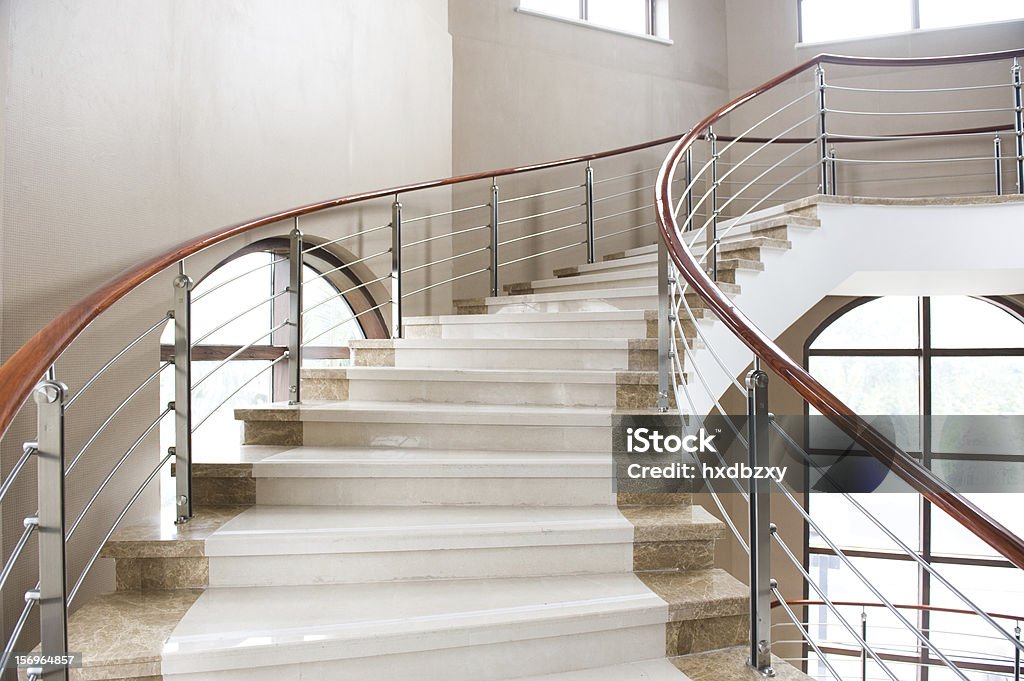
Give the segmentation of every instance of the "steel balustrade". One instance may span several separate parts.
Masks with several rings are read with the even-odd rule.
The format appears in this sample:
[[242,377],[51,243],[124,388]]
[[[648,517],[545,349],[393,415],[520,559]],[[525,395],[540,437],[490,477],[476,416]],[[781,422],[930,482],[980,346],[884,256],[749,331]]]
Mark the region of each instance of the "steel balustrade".
[[[806,172],[817,172],[819,193],[833,195],[838,192],[840,166],[895,167],[959,166],[977,162],[993,164],[994,174],[974,173],[976,177],[994,177],[995,194],[1003,193],[1000,132],[1011,131],[1017,137],[1019,108],[972,105],[898,113],[974,115],[1014,114],[1013,124],[986,125],[947,131],[893,131],[885,128],[888,111],[868,111],[878,133],[846,132],[842,116],[859,114],[855,107],[825,101],[828,89],[847,94],[883,91],[830,85],[825,81],[823,65],[870,66],[894,63],[911,67],[936,64],[941,59],[879,60],[825,56],[800,66],[741,97],[706,118],[677,143],[660,172],[656,189],[656,214],[672,260],[667,276],[658,275],[670,303],[659,305],[659,338],[668,338],[668,349],[659,348],[659,385],[671,384],[682,427],[704,426],[703,414],[713,408],[732,426],[715,387],[705,374],[708,365],[717,367],[727,388],[748,393],[748,436],[745,440],[736,432],[736,441],[746,448],[752,461],[780,436],[815,468],[815,463],[774,420],[761,431],[751,384],[742,385],[706,336],[686,296],[694,295],[704,300],[704,307],[752,350],[754,364],[765,361],[804,397],[854,437],[868,452],[886,461],[901,461],[895,470],[938,506],[965,523],[955,509],[966,506],[971,520],[966,527],[994,545],[1019,568],[1024,568],[1024,543],[948,489],[943,490],[931,473],[915,471],[913,461],[902,462],[893,447],[867,427],[852,424],[835,398],[781,353],[715,286],[719,250],[736,229],[759,216],[754,212],[783,205]],[[898,678],[887,664],[891,655],[882,655],[869,645],[862,621],[860,635],[831,602],[775,528],[762,519],[770,508],[764,501],[768,490],[753,489],[743,496],[750,514],[747,533],[741,532],[711,484],[708,493],[740,546],[750,554],[751,639],[750,665],[767,673],[770,666],[770,629],[759,616],[767,593],[774,593],[800,634],[799,642],[815,652],[830,675],[842,678],[828,660],[828,649],[790,608],[772,577],[764,542],[774,539],[808,588],[818,592],[824,604],[858,645],[865,675],[869,658],[888,678]],[[792,98],[766,116],[754,114],[758,122],[720,148],[716,128],[729,122],[761,95],[810,70],[814,78],[815,110],[793,123],[772,120],[807,95]],[[899,613],[897,606],[875,587],[835,543],[822,536],[858,582],[869,590],[915,640],[915,663],[941,666],[958,678],[967,679],[963,669],[974,669],[970,651],[944,649],[929,636],[935,630],[919,628]],[[992,153],[945,154],[927,159],[905,154],[875,158],[841,154],[840,143],[888,144],[950,138],[992,140]],[[848,494],[856,509],[894,541],[899,549],[964,603],[969,612],[994,629],[990,638],[1009,642],[1017,659],[1023,650],[1016,635],[1000,625]],[[905,90],[909,92],[969,92],[1011,87],[1019,92],[1019,51],[948,59],[951,64],[1013,59],[1011,84],[1001,86],[987,85]],[[777,489],[807,525],[824,534],[787,488],[776,482]],[[798,146],[774,162],[749,161],[783,144]],[[736,143],[756,145],[741,161],[726,161],[722,156]],[[707,144],[708,160],[694,172],[693,154],[700,140]],[[792,137],[792,132],[817,118],[817,136],[809,138]],[[703,343],[704,370],[687,340],[690,333]],[[843,178],[853,187],[874,179],[860,175]],[[753,180],[728,181],[729,174],[746,171]],[[685,177],[683,194],[674,194],[678,174]],[[936,180],[932,175],[914,175],[919,185]],[[814,145],[817,158],[806,158],[805,146]],[[686,370],[697,382],[684,381],[684,358]],[[699,184],[704,184],[703,194],[695,198]]]
[[[592,155],[369,192],[312,204],[235,225],[188,243],[130,270],[57,319],[0,368],[0,377],[12,389],[0,403],[0,432],[5,432],[37,383],[38,443],[27,443],[0,490],[1,503],[31,460],[37,461],[39,513],[26,519],[25,529],[0,572],[0,588],[5,586],[32,536],[39,540],[39,584],[27,593],[26,604],[2,652],[5,664],[17,646],[32,610],[39,607],[43,651],[66,651],[67,604],[76,597],[105,544],[140,497],[173,458],[176,466],[176,520],[186,523],[192,515],[192,434],[255,380],[286,361],[290,402],[301,402],[302,349],[334,329],[391,306],[390,337],[403,336],[403,299],[487,272],[486,294],[499,295],[500,269],[584,245],[583,262],[596,262],[596,242],[659,227],[668,241],[659,252],[658,406],[667,411],[674,400],[683,429],[706,424],[703,404],[715,404],[753,463],[765,460],[774,439],[797,445],[767,413],[767,374],[757,368],[742,385],[710,342],[686,296],[698,296],[737,334],[736,313],[713,295],[722,246],[756,210],[780,205],[804,184],[804,174],[817,171],[821,193],[836,194],[839,168],[993,162],[996,194],[1004,191],[1002,160],[1014,161],[1017,193],[1024,193],[1024,158],[1019,51],[962,57],[952,64],[1013,59],[1009,83],[911,89],[858,88],[825,82],[824,66],[914,66],[940,64],[935,59],[878,60],[825,56],[794,69],[708,117],[684,135]],[[56,382],[50,369],[92,320],[156,274],[175,270],[171,313],[125,344],[74,393]],[[838,679],[820,646],[786,601],[772,577],[769,545],[773,540],[800,571],[802,566],[770,521],[769,484],[738,489],[750,512],[744,533],[712,488],[714,505],[752,562],[750,663],[767,676],[772,668],[769,596],[779,601],[804,640]],[[174,366],[174,399],[118,459],[66,531],[65,476],[133,398],[141,394],[169,367]],[[174,354],[120,403],[66,466],[64,412],[132,350],[141,347],[169,321],[173,321]],[[174,445],[128,499],[68,591],[66,544],[107,489],[114,475],[146,445],[156,426],[174,411]],[[276,257],[193,295],[194,283],[184,268],[188,257],[256,229],[289,225],[287,257]],[[191,338],[192,304],[246,275],[287,264],[288,288],[224,321],[198,339]],[[287,319],[231,354],[197,382],[191,382],[192,349],[242,315],[287,295]],[[193,426],[192,397],[195,389],[261,340],[288,326],[287,350],[233,389]],[[903,111],[860,109],[837,100],[859,93],[994,92],[1012,91],[1012,106],[963,106],[946,110]],[[873,158],[842,153],[848,143],[886,144],[950,138],[991,140],[992,152],[936,157]],[[299,231],[301,216],[389,199],[391,221],[321,239]],[[942,131],[880,130],[878,135],[842,130],[843,120],[860,116],[879,123],[932,115],[999,115],[1011,112],[1012,123]],[[749,416],[746,438],[726,414],[718,392],[687,340],[689,326],[732,387],[747,393]],[[751,125],[728,125],[727,116],[814,67],[814,85]],[[349,278],[349,285],[308,307],[303,299],[305,255],[334,252],[343,262],[309,279]],[[365,297],[365,308],[309,338],[303,338],[303,314],[352,293]],[[480,190],[471,204],[404,218],[402,204],[415,205],[422,191],[457,186]],[[530,190],[502,199],[499,180],[561,167],[571,167],[582,183]],[[657,172],[654,221],[611,231],[598,226],[639,215],[650,205],[607,207],[652,189],[644,176]],[[644,167],[647,153],[665,144],[675,144],[663,167],[603,173],[597,164],[613,157]],[[921,565],[966,603],[968,608],[1013,644],[1019,674],[1019,626],[1011,634],[927,564]],[[885,656],[870,648],[863,623],[859,634],[822,592],[822,599],[862,648],[864,665],[869,658],[892,679]],[[907,619],[901,622],[929,652],[929,663],[941,664],[963,679],[957,661]],[[487,207],[489,223],[468,228],[453,222],[447,233],[403,235],[403,230],[468,217]],[[508,254],[510,248],[552,233],[580,229],[580,239],[545,249]],[[402,250],[446,240],[452,250],[407,267]],[[502,209],[528,201],[574,197],[570,205],[536,206],[525,215],[502,218]],[[793,374],[759,343],[754,355],[792,385]],[[554,227],[543,223],[558,214],[583,208],[581,221]],[[452,272],[452,264],[488,251],[488,263]],[[993,537],[1000,527],[978,512],[970,516]],[[1015,156],[1003,156],[999,134],[1014,135]],[[851,172],[842,178],[844,188],[876,180]],[[813,107],[778,126],[779,121],[813,97]],[[805,138],[791,136],[815,119],[818,134]],[[530,231],[501,239],[501,231],[516,223]],[[424,285],[408,292],[404,278],[415,272]],[[796,145],[779,160],[770,160],[777,145]],[[740,145],[756,145],[737,162],[730,154]],[[390,282],[390,296],[383,301],[372,286]],[[696,139],[706,142],[707,158],[694,158]],[[469,241],[471,233],[488,231],[488,245]],[[390,253],[390,273],[372,262]],[[712,279],[702,279],[691,265],[710,268]],[[719,134],[717,129],[747,129],[735,137]],[[613,184],[633,180],[642,186],[624,190]],[[356,249],[355,257],[340,256],[342,244]],[[357,264],[373,274],[371,278],[356,276]],[[66,678],[66,669],[37,676]],[[912,559],[924,560],[893,536]],[[388,242],[383,230],[390,231],[390,248],[370,252]],[[685,379],[687,370],[698,379],[691,387]],[[879,593],[883,607],[899,608]],[[778,491],[792,503],[796,501],[781,485]],[[872,523],[881,522],[859,507]],[[814,588],[810,574],[801,576]]]

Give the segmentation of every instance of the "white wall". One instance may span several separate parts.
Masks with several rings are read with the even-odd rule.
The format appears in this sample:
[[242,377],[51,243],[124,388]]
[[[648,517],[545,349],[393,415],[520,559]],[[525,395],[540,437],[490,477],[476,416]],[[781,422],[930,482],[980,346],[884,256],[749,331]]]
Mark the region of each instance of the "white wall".
[[[668,0],[670,45],[517,12],[518,0],[450,0],[450,21],[455,61],[453,163],[457,172],[473,172],[563,158],[623,146],[684,132],[705,112],[724,102],[727,93],[726,6],[716,0]],[[577,167],[499,181],[503,199],[583,182],[583,167]],[[502,271],[503,283],[550,276],[552,268],[578,263],[585,252],[580,247]],[[648,152],[594,163],[596,180],[660,165],[668,148],[662,147]],[[503,214],[514,218],[560,208],[581,200],[581,190],[541,200],[503,206]],[[583,216],[579,211],[518,224],[507,232],[512,237],[561,226]],[[654,243],[654,227],[644,232],[602,240],[597,257],[639,243]],[[652,210],[598,223],[598,235],[653,221]],[[539,252],[583,237],[579,229],[524,242]],[[599,207],[607,215],[651,202],[653,192],[645,191]],[[599,185],[597,197],[652,184],[654,173],[620,182]],[[461,206],[486,202],[490,182],[482,182],[454,193]],[[480,296],[486,280],[483,276],[460,281],[455,296]],[[458,224],[469,227],[486,221],[486,214],[477,212]],[[474,257],[461,264],[463,273],[478,267]],[[526,253],[509,247],[503,261]]]
[[[451,174],[451,50],[446,0],[300,0],[99,0],[87,3],[52,0],[12,0],[0,4],[5,37],[0,57],[3,106],[0,244],[0,359],[6,357],[57,314],[123,268],[222,225],[303,203],[389,185]],[[170,307],[170,281],[162,276],[104,316],[57,366],[59,378],[76,388],[135,331],[146,328]],[[129,407],[88,453],[68,487],[72,509],[79,509],[98,481],[156,413],[156,391],[148,391]],[[72,452],[137,381],[157,366],[154,342],[124,358],[111,378],[69,412]],[[34,509],[34,482],[30,474],[5,504],[3,540],[8,548],[21,531],[21,517]],[[110,498],[126,499],[158,459],[154,438],[115,479]],[[95,520],[72,545],[72,575],[118,510],[110,500],[94,508]],[[4,439],[4,476],[33,430],[31,408]],[[190,262],[195,278],[230,251],[223,247]],[[33,553],[13,577],[14,593],[33,579]],[[343,211],[351,220],[389,215],[388,201],[370,210]],[[100,587],[112,586],[108,565],[97,580]],[[290,224],[262,230],[261,236],[286,233]],[[8,624],[19,597],[5,603]],[[423,200],[426,206],[449,201],[441,196]],[[156,509],[151,495],[142,511]]]

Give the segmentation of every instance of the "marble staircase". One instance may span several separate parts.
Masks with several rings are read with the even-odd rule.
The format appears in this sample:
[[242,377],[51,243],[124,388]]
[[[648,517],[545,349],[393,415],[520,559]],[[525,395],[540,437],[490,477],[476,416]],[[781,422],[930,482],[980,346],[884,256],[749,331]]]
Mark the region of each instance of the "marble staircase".
[[[188,525],[124,527],[105,546],[103,555],[115,561],[118,590],[84,605],[71,619],[71,649],[86,651],[85,666],[73,679],[200,681],[352,679],[487,681],[714,681],[757,677],[743,665],[748,625],[747,586],[715,564],[715,545],[725,537],[725,526],[681,488],[653,493],[615,492],[614,433],[623,416],[652,414],[657,402],[656,251],[642,246],[596,263],[557,271],[552,278],[510,286],[507,295],[455,302],[457,314],[408,319],[406,339],[353,341],[351,367],[303,371],[303,405],[276,404],[236,411],[245,428],[240,452],[194,463],[195,518]],[[787,249],[786,226],[771,218],[748,226],[722,247],[728,272],[757,270],[761,249]],[[780,661],[780,677],[806,678]],[[700,323],[715,323],[693,299]],[[722,289],[737,295],[741,287],[729,282]]]

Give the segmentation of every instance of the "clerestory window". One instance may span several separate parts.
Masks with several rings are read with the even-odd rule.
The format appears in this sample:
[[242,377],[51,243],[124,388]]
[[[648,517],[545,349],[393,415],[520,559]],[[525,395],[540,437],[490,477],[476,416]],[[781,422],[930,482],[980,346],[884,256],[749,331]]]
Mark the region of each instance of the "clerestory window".
[[667,0],[520,0],[519,11],[565,20],[628,34],[664,39],[668,39],[668,31]]
[[1024,18],[1024,3],[1019,0],[974,0],[967,2],[960,0],[797,0],[800,26],[800,42],[817,42],[845,40],[912,31],[916,29],[931,29],[987,23]]

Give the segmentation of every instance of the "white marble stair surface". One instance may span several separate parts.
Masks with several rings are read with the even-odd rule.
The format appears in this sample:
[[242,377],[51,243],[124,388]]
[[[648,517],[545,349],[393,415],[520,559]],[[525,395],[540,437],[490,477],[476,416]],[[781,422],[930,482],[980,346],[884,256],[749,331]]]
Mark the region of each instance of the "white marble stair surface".
[[657,321],[654,313],[638,310],[611,310],[592,312],[520,312],[510,316],[508,312],[503,314],[447,315],[431,317],[412,317],[404,321],[407,338],[435,338],[454,339],[477,338],[638,338],[655,337],[649,333],[649,324]]
[[510,672],[535,676],[653,659],[664,655],[667,604],[630,573],[496,580],[440,580],[374,584],[211,588],[202,594],[181,620],[163,647],[162,672],[165,680],[296,681],[314,679],[387,679],[391,681],[484,681],[508,678]]
[[501,296],[484,298],[482,303],[490,313],[517,312],[591,312],[621,310],[657,310],[657,286],[615,287],[577,291],[569,291]]
[[408,506],[463,505],[477,507],[490,505],[523,506],[605,506],[614,503],[611,480],[614,468],[610,453],[597,451],[590,453],[577,450],[562,452],[500,450],[435,450],[411,448],[306,447],[288,450],[253,464],[257,503],[276,506],[303,505],[332,506]]
[[321,446],[393,447],[438,449],[519,450],[550,452],[600,451],[609,445],[611,434],[612,410],[606,407],[566,407],[499,405],[471,405],[406,402],[359,402],[349,401],[291,405],[280,403],[258,408],[236,410],[236,417],[245,422],[246,444],[288,444],[284,442],[253,442],[250,433],[260,427],[287,428],[289,437],[301,437],[299,444]]
[[612,506],[557,507],[528,506],[350,507],[298,506],[278,507],[257,505],[236,516],[207,539],[205,547],[209,560],[210,586],[256,586],[385,582],[415,579],[475,579],[628,572],[633,568],[633,526]]
[[566,278],[581,275],[617,272],[638,269],[649,269],[657,266],[657,252],[644,254],[601,261],[555,270],[555,277]]
[[657,263],[640,267],[632,267],[600,272],[580,274],[570,277],[560,277],[531,281],[528,286],[534,293],[538,293],[602,290],[610,288],[630,288],[657,285]]
[[383,367],[350,367],[343,370],[348,383],[348,399],[359,401],[437,402],[467,404],[490,404],[615,407],[616,403],[616,387],[617,371],[557,370],[538,369],[516,370]]
[[504,681],[685,681],[689,679],[678,668],[665,658],[661,658],[596,668],[592,668],[548,675],[524,677],[520,676]]
[[528,339],[508,338],[439,339],[437,338],[351,341],[350,346],[354,354],[353,363],[358,366],[383,363],[375,359],[364,361],[363,356],[378,357],[383,352],[394,358],[388,364],[398,367],[461,369],[538,369],[561,370],[629,370],[630,349],[656,350],[656,343],[653,339],[603,338],[548,338]]

